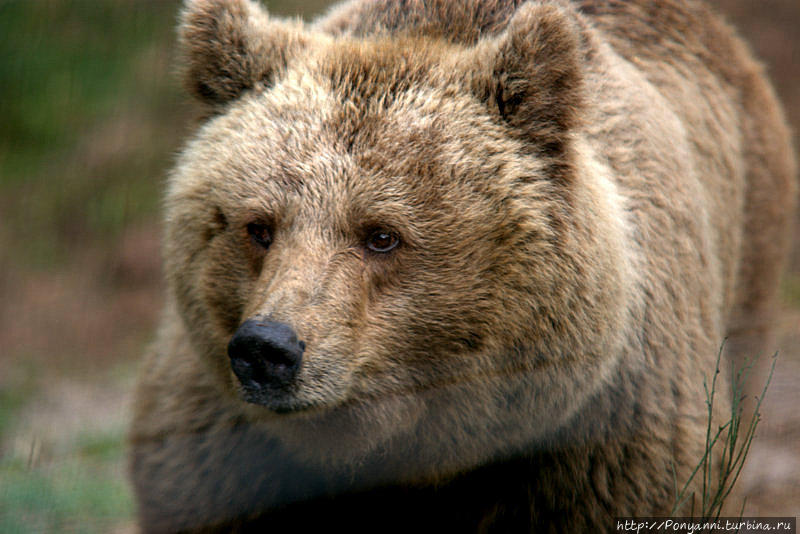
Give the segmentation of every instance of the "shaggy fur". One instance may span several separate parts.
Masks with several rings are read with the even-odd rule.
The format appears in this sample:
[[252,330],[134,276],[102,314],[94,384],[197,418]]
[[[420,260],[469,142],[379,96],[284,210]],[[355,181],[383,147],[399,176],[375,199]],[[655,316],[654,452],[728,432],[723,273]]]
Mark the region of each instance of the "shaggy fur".
[[[725,336],[734,359],[762,350],[785,250],[795,186],[787,129],[772,91],[745,47],[707,7],[696,1],[353,0],[312,25],[276,20],[250,0],[192,0],[182,13],[181,42],[187,87],[210,111],[209,118],[184,149],[168,183],[164,251],[169,294],[158,342],[143,366],[131,435],[131,468],[145,532],[330,528],[371,531],[591,532],[612,530],[614,516],[668,514],[674,500],[673,473],[684,482],[702,455],[706,424],[703,379],[713,374],[715,357]],[[243,400],[225,348],[239,325],[252,317],[289,324],[305,344],[303,359],[280,413]],[[400,237],[397,248],[378,254],[365,245],[376,229]],[[268,251],[248,235],[254,223],[271,232]]]

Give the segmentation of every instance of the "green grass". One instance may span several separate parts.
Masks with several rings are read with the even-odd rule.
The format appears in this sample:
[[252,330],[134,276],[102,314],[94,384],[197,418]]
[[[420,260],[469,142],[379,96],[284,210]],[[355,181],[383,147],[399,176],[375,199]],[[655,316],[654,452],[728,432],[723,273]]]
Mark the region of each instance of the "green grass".
[[[54,387],[58,375],[43,367],[31,367],[27,373],[18,372],[0,387],[0,533],[66,532],[105,533],[118,527],[133,524],[133,499],[125,474],[125,417],[120,415],[109,416],[101,409],[91,429],[69,421],[75,407],[82,406],[94,398],[93,389],[83,390],[78,382],[72,386],[74,391],[82,391],[87,399],[75,404],[75,399],[56,405],[40,402],[40,397]],[[97,378],[120,392],[130,386],[132,369],[129,364],[112,367],[98,374]]]
[[[16,414],[25,403],[26,400],[31,396],[30,389],[26,384],[20,384],[13,388],[6,386],[0,386],[0,441],[7,434],[15,420]],[[2,454],[2,448],[0,448],[0,454]]]
[[51,461],[44,465],[29,465],[29,458],[9,457],[0,459],[0,532],[7,533],[56,532],[72,532],[99,533],[108,532],[112,527],[130,523],[133,515],[133,500],[122,470],[124,453],[121,433],[107,435],[83,436],[77,454]]

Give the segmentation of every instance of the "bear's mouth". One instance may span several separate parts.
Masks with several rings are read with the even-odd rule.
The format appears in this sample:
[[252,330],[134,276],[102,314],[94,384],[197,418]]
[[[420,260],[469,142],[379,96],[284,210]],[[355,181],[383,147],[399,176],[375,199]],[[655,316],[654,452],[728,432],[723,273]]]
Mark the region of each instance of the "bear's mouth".
[[299,400],[297,394],[297,383],[293,380],[286,380],[284,375],[290,374],[288,370],[282,368],[278,365],[270,365],[271,369],[269,375],[259,368],[264,366],[235,359],[231,359],[231,370],[238,384],[239,396],[246,402],[262,406],[278,413],[285,413],[299,411],[308,408],[308,404]]
[[231,361],[231,381],[235,388],[240,399],[250,404],[265,408],[277,414],[285,414],[303,412],[319,407],[318,403],[303,398],[300,392],[300,385],[295,381],[288,382],[270,381],[262,381],[253,379],[250,371],[240,363]]
[[260,383],[252,380],[243,380],[237,376],[233,383],[238,382],[236,389],[239,398],[248,403],[265,408],[270,411],[277,414],[285,414],[305,412],[321,408],[320,404],[304,398],[299,393],[299,388],[294,384],[289,387],[276,387],[271,384]]
[[294,392],[280,389],[274,389],[251,380],[243,383],[240,379],[239,391],[240,397],[246,402],[264,407],[276,413],[281,414],[303,411],[311,408],[311,405],[298,399]]
[[306,413],[327,411],[348,401],[344,398],[332,397],[319,394],[327,388],[318,386],[310,391],[304,385],[304,381],[298,377],[290,381],[257,380],[253,379],[250,370],[238,363],[231,361],[230,379],[240,399],[251,405],[262,407],[276,414]]

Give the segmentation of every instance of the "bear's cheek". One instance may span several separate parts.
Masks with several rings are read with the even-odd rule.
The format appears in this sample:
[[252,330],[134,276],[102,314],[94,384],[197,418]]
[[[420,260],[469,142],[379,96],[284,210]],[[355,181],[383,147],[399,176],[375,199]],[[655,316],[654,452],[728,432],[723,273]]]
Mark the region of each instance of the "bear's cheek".
[[189,240],[185,234],[172,232],[173,243],[167,245],[177,249],[183,243],[184,253],[179,261],[168,266],[168,275],[177,304],[191,342],[201,354],[225,372],[226,380],[228,370],[227,345],[242,320],[242,314],[247,304],[248,296],[253,291],[253,278],[249,271],[247,260],[225,235],[220,235],[192,248],[188,247]]
[[242,314],[253,286],[253,280],[246,259],[242,257],[241,252],[228,244],[221,242],[212,243],[206,253],[207,259],[202,262],[196,282],[202,293],[204,307],[214,324],[215,328],[227,344],[227,339],[235,331],[242,319]]

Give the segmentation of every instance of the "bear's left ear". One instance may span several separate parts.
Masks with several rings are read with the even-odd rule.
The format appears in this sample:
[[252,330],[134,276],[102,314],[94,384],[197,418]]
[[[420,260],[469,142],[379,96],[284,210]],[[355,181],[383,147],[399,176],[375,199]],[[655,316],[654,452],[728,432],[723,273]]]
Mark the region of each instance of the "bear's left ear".
[[524,140],[536,142],[544,151],[561,151],[568,131],[578,124],[582,103],[582,64],[585,52],[584,31],[574,13],[554,3],[531,3],[524,3],[513,16],[506,30],[497,37],[478,44],[476,51],[477,65],[473,63],[471,83],[473,93],[486,104],[499,120],[507,124],[512,132]]
[[279,71],[285,67],[290,57],[306,46],[308,37],[300,22],[288,22],[271,19],[260,5],[250,0],[186,0],[181,15],[179,33],[184,82],[188,90],[202,101],[211,104],[222,104],[239,96],[243,91],[261,83],[271,83]]

